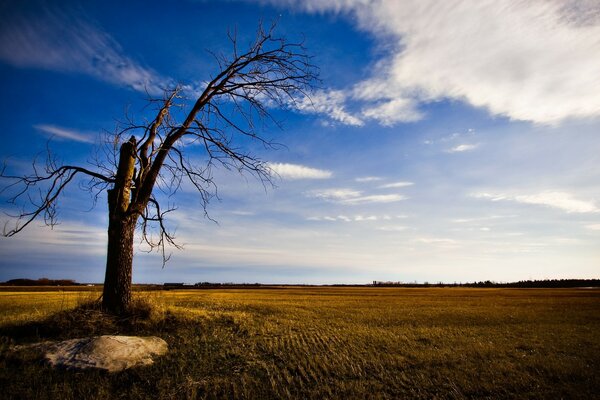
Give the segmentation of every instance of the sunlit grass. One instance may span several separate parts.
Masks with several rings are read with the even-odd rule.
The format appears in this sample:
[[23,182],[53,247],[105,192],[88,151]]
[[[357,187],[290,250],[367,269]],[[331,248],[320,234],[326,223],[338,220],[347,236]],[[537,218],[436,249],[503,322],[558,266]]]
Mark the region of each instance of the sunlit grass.
[[[42,365],[14,364],[0,374],[0,385],[9,382],[12,390],[27,398],[37,386],[43,398],[52,398],[60,387],[69,387],[69,399],[95,392],[95,397],[114,397],[118,381],[125,379],[133,389],[130,398],[389,398],[593,398],[600,381],[595,371],[600,367],[600,290],[434,289],[364,288],[286,288],[280,289],[170,291],[140,292],[136,294],[152,304],[152,321],[139,325],[105,325],[109,332],[155,334],[167,340],[172,352],[151,367],[123,373],[119,376],[90,372],[80,373],[53,371]],[[43,320],[89,299],[90,293],[11,293],[0,293],[1,326],[14,326],[34,319]],[[34,339],[13,337],[5,328],[5,335],[15,342]],[[66,326],[60,337],[68,337],[70,326]],[[146,389],[142,382],[155,382]],[[25,375],[29,382],[18,383]],[[49,385],[46,392],[39,385]]]
[[8,291],[4,292],[0,292],[0,326],[16,323],[29,321],[40,320],[55,312],[67,310],[73,308],[82,303],[98,298],[99,294],[94,292],[59,291],[47,292],[39,292]]

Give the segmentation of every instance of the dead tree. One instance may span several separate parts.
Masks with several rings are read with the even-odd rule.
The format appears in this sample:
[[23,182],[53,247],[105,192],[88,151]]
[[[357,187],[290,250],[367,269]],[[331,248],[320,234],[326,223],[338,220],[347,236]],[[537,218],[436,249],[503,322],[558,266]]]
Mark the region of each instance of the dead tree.
[[[295,100],[305,96],[315,82],[316,72],[302,44],[289,42],[273,36],[273,26],[268,31],[259,26],[255,39],[244,52],[239,50],[236,37],[231,35],[232,52],[229,56],[213,54],[219,69],[190,100],[191,88],[181,85],[167,90],[163,98],[150,100],[156,106],[153,118],[137,124],[131,119],[119,126],[114,135],[113,154],[105,152],[92,163],[92,168],[61,164],[49,154],[43,171],[35,167],[29,176],[12,176],[2,171],[2,178],[13,179],[10,185],[17,193],[10,199],[15,204],[24,199],[27,205],[18,215],[14,226],[5,229],[4,236],[14,236],[40,216],[49,226],[56,222],[56,205],[65,189],[80,176],[89,178],[87,187],[96,196],[107,191],[109,219],[106,270],[102,301],[103,308],[108,312],[119,314],[126,311],[131,301],[132,270],[134,239],[136,231],[151,249],[158,249],[166,262],[165,245],[177,245],[165,225],[165,215],[174,208],[160,203],[157,188],[174,195],[186,180],[198,191],[204,213],[209,200],[215,195],[217,186],[213,180],[212,167],[218,166],[250,173],[263,182],[270,182],[271,174],[267,164],[243,149],[237,141],[244,136],[271,148],[273,144],[262,136],[262,123],[269,121],[275,122],[269,111],[276,107],[290,107]],[[187,155],[193,143],[194,153],[201,147],[203,154],[202,162]]]

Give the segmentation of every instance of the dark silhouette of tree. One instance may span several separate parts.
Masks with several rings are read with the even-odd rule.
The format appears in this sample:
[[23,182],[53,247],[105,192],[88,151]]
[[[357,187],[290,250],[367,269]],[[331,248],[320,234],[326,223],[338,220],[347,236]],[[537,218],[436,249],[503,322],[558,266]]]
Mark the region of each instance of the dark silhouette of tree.
[[[10,200],[15,204],[24,199],[26,205],[17,216],[16,225],[5,228],[4,236],[14,236],[39,217],[48,225],[56,224],[56,206],[63,191],[80,176],[88,178],[86,187],[97,198],[102,191],[107,191],[109,220],[106,271],[102,301],[104,310],[117,314],[126,312],[131,300],[132,264],[135,231],[153,249],[160,251],[166,263],[165,245],[177,245],[172,234],[165,228],[165,216],[175,208],[161,203],[156,195],[157,188],[170,195],[176,194],[185,181],[197,189],[205,216],[207,203],[216,193],[217,186],[213,179],[212,169],[216,165],[252,174],[264,184],[272,182],[269,165],[243,149],[239,142],[244,136],[269,148],[275,145],[260,135],[264,122],[278,123],[269,112],[276,107],[289,107],[295,100],[305,96],[316,81],[316,71],[301,43],[292,43],[273,35],[274,24],[268,31],[259,26],[255,40],[241,52],[235,35],[229,35],[232,46],[231,55],[213,54],[218,70],[191,99],[185,99],[191,89],[180,85],[166,90],[163,98],[149,100],[156,108],[152,119],[137,124],[130,117],[118,126],[109,151],[99,152],[91,168],[61,164],[49,151],[44,169],[33,164],[33,172],[25,176],[11,176],[2,171],[1,177],[14,179],[10,186],[17,193]],[[194,152],[200,147],[204,152],[203,162],[186,154],[193,144]]]

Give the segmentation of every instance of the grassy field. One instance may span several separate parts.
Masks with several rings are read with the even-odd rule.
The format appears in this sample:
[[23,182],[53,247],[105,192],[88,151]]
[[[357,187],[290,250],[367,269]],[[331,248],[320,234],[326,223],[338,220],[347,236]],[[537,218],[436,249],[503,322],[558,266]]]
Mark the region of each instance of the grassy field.
[[[313,288],[283,288],[279,289],[169,291],[139,292],[138,296],[147,298],[153,307],[150,317],[120,321],[101,317],[97,312],[85,308],[71,309],[99,294],[94,292],[0,292],[0,397],[41,399],[148,398],[180,399],[224,398],[257,399],[448,398],[591,399],[600,397],[600,290],[496,289]],[[49,339],[53,340],[107,333],[114,333],[161,336],[169,343],[170,353],[151,366],[112,374],[96,371],[55,370],[45,365],[34,353],[10,351],[11,345]]]

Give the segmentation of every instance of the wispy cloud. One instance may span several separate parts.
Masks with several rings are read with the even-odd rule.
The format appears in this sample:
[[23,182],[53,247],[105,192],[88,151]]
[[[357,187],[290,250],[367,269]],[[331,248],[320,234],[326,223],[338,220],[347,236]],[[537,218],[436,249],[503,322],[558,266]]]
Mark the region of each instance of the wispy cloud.
[[241,210],[233,210],[235,211],[231,211],[231,214],[238,216],[254,216],[255,214],[254,212]]
[[372,195],[357,197],[349,199],[342,201],[347,204],[356,204],[377,203],[387,203],[396,202],[408,199],[408,197],[403,195],[397,194],[389,194],[385,195]]
[[600,43],[600,3],[593,1],[578,2],[562,1],[480,0],[475,3],[461,0],[449,0],[440,5],[439,0],[386,0],[372,1],[360,0],[308,1],[298,2],[287,0],[255,0],[300,9],[309,12],[332,12],[350,14],[361,30],[369,31],[386,43],[389,53],[374,66],[372,77],[356,84],[354,94],[366,103],[364,116],[376,119],[387,125],[420,118],[416,105],[446,98],[464,101],[474,106],[484,108],[495,115],[547,124],[555,124],[570,118],[600,117],[600,77],[591,71],[600,71]]
[[447,153],[454,153],[471,151],[479,147],[479,144],[460,144],[458,145],[446,150]]
[[331,171],[313,168],[297,164],[281,163],[268,163],[268,168],[275,174],[284,179],[294,180],[305,179],[326,179],[330,178],[334,175]]
[[[410,122],[417,121],[423,118],[423,113],[418,110],[418,102],[413,99],[402,97],[397,98],[385,98],[374,104],[370,104],[364,107],[362,114],[365,118],[373,119],[385,126],[392,126],[400,122]],[[360,85],[354,90],[355,98],[362,100],[371,100],[362,96],[364,88]]]
[[169,79],[162,77],[151,69],[142,65],[126,55],[117,41],[100,28],[85,20],[82,16],[40,6],[35,14],[15,16],[4,20],[0,28],[0,60],[17,67],[28,68],[36,68],[64,72],[81,73],[114,84],[130,87],[138,91],[159,94],[170,83]]
[[375,176],[367,176],[365,177],[359,177],[354,180],[357,182],[368,182],[379,181],[383,180],[383,178]]
[[[367,120],[374,120],[385,126],[392,126],[399,122],[410,122],[420,120],[424,115],[417,109],[418,104],[415,100],[407,97],[399,98],[382,98],[378,96],[372,97],[371,92],[376,92],[371,83],[359,83],[355,87],[345,90],[337,89],[321,90],[313,93],[308,97],[294,101],[294,107],[298,110],[309,113],[322,114],[333,120],[349,126],[363,126]],[[353,109],[349,108],[349,103],[353,103]]]
[[347,111],[345,104],[347,100],[347,96],[345,92],[340,90],[321,90],[313,93],[311,95],[298,100],[294,103],[294,107],[303,112],[310,113],[324,114],[331,119],[342,123],[346,125],[356,126],[360,126],[364,125],[363,120]]
[[448,250],[457,248],[461,245],[460,241],[454,239],[441,237],[419,237],[412,240],[415,243],[431,246],[435,248],[445,249]]
[[394,225],[392,226],[386,226],[378,227],[377,229],[381,231],[388,232],[400,232],[404,231],[408,229],[408,227],[399,225]]
[[319,198],[327,200],[339,201],[343,201],[361,196],[362,193],[363,192],[351,189],[340,188],[336,189],[330,189],[314,191],[310,192],[309,195],[311,197]]
[[390,183],[379,186],[379,188],[387,189],[392,188],[399,188],[406,187],[414,185],[414,183],[412,182],[405,181],[402,181],[398,182]]
[[452,222],[461,224],[466,223],[481,222],[495,220],[513,218],[518,217],[518,215],[489,215],[491,216],[486,216],[470,218],[454,218],[450,220]]
[[380,221],[390,221],[397,218],[398,219],[402,218],[402,216],[378,215],[365,215],[360,214],[356,215],[352,215],[322,216],[313,216],[306,219],[312,221],[326,221],[333,222],[337,221],[350,222],[357,222]]
[[600,212],[600,208],[593,202],[575,198],[572,194],[564,192],[556,192],[549,191],[541,193],[522,195],[483,193],[476,193],[473,197],[487,199],[494,201],[512,201],[525,204],[537,205],[541,205],[560,209],[569,213],[595,213]]
[[46,124],[39,124],[32,126],[36,129],[40,131],[58,138],[80,142],[85,143],[94,143],[93,137],[89,134],[80,132],[72,129]]
[[400,201],[407,199],[408,197],[398,194],[383,194],[363,195],[363,192],[351,189],[326,189],[328,190],[314,191],[310,192],[308,196],[319,198],[344,204],[354,205],[372,203],[388,203]]

